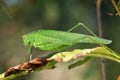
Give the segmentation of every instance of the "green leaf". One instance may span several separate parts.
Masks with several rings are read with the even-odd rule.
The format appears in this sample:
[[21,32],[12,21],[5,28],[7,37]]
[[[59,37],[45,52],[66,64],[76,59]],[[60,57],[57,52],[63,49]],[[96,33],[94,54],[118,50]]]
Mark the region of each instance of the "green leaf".
[[[77,58],[90,57],[99,57],[107,59],[120,63],[120,55],[110,49],[106,47],[96,47],[98,48],[84,49],[78,49],[68,52],[63,52],[57,53],[50,58],[51,59],[53,59],[57,61],[58,62],[66,62]],[[77,62],[74,66],[74,63],[71,67],[71,68],[79,65],[83,63],[84,63],[90,59],[88,58],[85,59],[85,60]]]
[[67,67],[70,69],[71,69],[75,67],[79,66],[91,60],[93,58],[89,57],[85,57],[85,59],[77,61],[77,62],[72,64]]
[[[95,47],[97,48],[85,49],[76,49],[72,51],[67,52],[63,52],[57,53],[50,57],[48,57],[44,58],[50,62],[45,63],[47,62],[44,63],[44,61],[41,66],[40,64],[37,68],[36,66],[36,69],[32,69],[34,70],[29,72],[28,70],[27,72],[27,70],[33,68],[33,64],[30,68],[30,66],[26,68],[27,67],[23,67],[26,69],[24,70],[23,68],[22,71],[17,70],[19,71],[14,73],[11,72],[11,74],[9,76],[5,77],[6,72],[5,72],[1,74],[0,75],[0,80],[11,80],[16,77],[18,76],[25,75],[31,72],[44,70],[53,68],[54,67],[56,63],[62,62],[66,62],[70,61],[74,59],[79,59],[83,58],[81,59],[85,58],[84,60],[80,60],[77,62],[69,66],[70,69],[80,65],[89,61],[90,60],[92,59],[90,58],[96,57],[100,57],[114,61],[120,63],[120,55],[115,52],[107,47]],[[11,71],[15,72],[14,71],[14,69],[12,68],[16,68],[16,66],[14,67],[10,68],[9,67],[8,72]],[[18,68],[18,65],[17,66]]]
[[98,57],[100,57],[112,60],[117,62],[120,63],[120,55],[107,47],[97,47],[99,48],[95,48],[94,50],[87,54],[87,56]]
[[103,44],[110,44],[111,42],[111,40],[102,39],[102,38],[95,37],[88,35],[80,34],[76,33],[68,32],[53,30],[37,30],[39,31],[35,31],[31,33],[27,34],[23,36],[24,45],[27,46],[31,45],[36,48],[38,48],[42,50],[52,50],[63,49],[76,44],[79,43],[88,43]]

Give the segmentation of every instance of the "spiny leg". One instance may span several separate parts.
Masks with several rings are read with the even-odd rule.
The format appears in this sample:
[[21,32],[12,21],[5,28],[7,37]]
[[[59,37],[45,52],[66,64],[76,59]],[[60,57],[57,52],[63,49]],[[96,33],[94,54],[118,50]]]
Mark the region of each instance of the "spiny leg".
[[85,25],[82,23],[78,23],[78,24],[74,26],[66,32],[70,32],[77,28],[81,26],[84,28],[90,33],[94,36],[97,37],[97,35]]

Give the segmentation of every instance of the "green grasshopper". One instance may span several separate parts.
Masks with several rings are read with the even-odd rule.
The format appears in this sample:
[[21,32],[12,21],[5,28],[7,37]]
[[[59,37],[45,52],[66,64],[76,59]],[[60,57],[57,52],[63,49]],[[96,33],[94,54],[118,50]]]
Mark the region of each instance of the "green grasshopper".
[[[42,50],[57,50],[57,51],[65,49],[74,45],[78,43],[93,43],[101,45],[104,44],[110,44],[111,42],[110,40],[106,40],[101,38],[99,38],[88,28],[82,23],[79,23],[73,27],[66,32],[62,31],[52,30],[41,30],[35,31],[31,33],[27,34],[23,36],[24,45],[28,47],[28,50],[27,55],[31,55],[30,52],[31,52],[31,48],[33,47],[38,48]],[[81,25],[89,32],[93,35],[93,36],[81,34],[80,34],[69,32],[80,26]]]
[[[88,28],[82,23],[79,23],[73,27],[66,32],[54,30],[39,30],[28,34],[23,36],[23,40],[25,45],[26,46],[28,47],[27,54],[28,55],[30,55],[30,59],[32,58],[31,51],[32,47],[38,48],[42,50],[57,50],[57,51],[65,49],[78,43],[93,43],[101,45],[104,44],[109,44],[112,42],[109,40],[107,40],[99,38]],[[89,32],[94,36],[92,36],[81,34],[73,33],[69,32],[80,26],[81,25]],[[11,20],[11,21],[15,23],[14,21],[5,7],[0,3],[0,5],[7,15]],[[49,36],[52,35],[54,36]]]

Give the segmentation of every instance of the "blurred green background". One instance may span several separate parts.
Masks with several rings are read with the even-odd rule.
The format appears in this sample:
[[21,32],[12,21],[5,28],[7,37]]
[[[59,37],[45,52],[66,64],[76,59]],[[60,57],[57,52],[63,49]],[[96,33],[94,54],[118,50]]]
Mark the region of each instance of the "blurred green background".
[[[23,35],[32,31],[40,29],[53,29],[66,31],[79,22],[81,22],[88,26],[90,29],[98,35],[97,17],[96,14],[96,0],[45,0],[0,0],[0,52],[0,73],[4,72],[6,69],[10,67],[18,64],[22,62],[25,57],[27,50],[24,46],[22,40],[22,35]],[[69,70],[68,71],[67,67],[69,63],[64,63],[56,64],[57,68],[56,68],[52,70],[47,70],[33,73],[26,76],[16,78],[16,80],[68,80],[102,80],[101,75],[101,71],[100,60],[97,58],[87,63],[73,69]],[[110,47],[114,50],[120,53],[120,24],[120,18],[117,16],[110,16],[106,13],[113,12],[114,12],[114,10],[113,6],[110,1],[111,0],[102,0],[102,10],[101,8],[102,14],[102,19],[103,33],[104,37],[113,41],[109,46]],[[116,80],[117,77],[120,72],[120,64],[117,63],[112,61],[106,60],[106,70],[107,80]],[[35,57],[39,56],[44,55],[47,53],[50,53],[50,51],[40,51],[37,49],[33,49],[33,56]],[[77,29],[73,31],[75,32],[87,34],[89,33],[86,30],[82,28]]]

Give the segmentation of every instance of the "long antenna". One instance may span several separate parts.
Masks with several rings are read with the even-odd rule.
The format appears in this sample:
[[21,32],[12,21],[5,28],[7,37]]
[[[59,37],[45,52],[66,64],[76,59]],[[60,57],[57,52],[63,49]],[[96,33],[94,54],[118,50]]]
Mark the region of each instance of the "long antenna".
[[2,8],[11,21],[15,24],[15,23],[12,17],[9,13],[7,9],[5,8],[6,7],[1,4],[3,3],[0,3],[1,8]]

